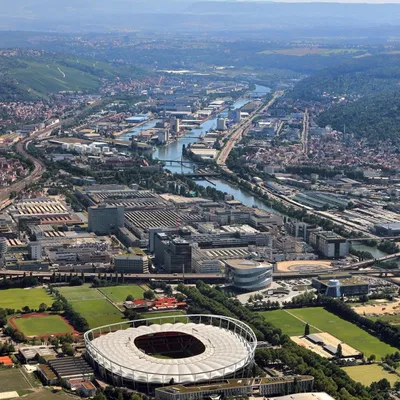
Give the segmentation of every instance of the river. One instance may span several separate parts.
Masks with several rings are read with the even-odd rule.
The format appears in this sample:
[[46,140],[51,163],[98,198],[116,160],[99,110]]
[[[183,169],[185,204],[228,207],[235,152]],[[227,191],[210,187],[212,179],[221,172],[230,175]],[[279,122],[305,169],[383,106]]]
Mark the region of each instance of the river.
[[378,258],[386,256],[388,254],[381,251],[375,246],[376,247],[371,247],[361,243],[353,242],[352,245],[353,248],[359,251],[363,251],[368,252],[375,258]]
[[[199,136],[211,130],[216,128],[216,122],[218,117],[227,117],[228,111],[226,110],[217,116],[204,122],[198,127],[193,129],[186,135],[166,146],[159,146],[153,153],[153,158],[157,158],[163,160],[180,160],[182,153],[182,146],[191,144],[197,142]],[[256,206],[267,211],[277,213],[254,196],[238,187],[218,179],[210,180],[216,189],[233,195],[235,199],[240,201],[244,204],[251,207]],[[131,137],[142,130],[153,128],[158,120],[153,120],[147,122],[138,128],[134,128],[131,132],[121,137],[122,140],[130,140]],[[192,168],[188,167],[183,167],[176,164],[168,165],[164,168],[176,173],[185,172],[192,172]],[[271,89],[261,85],[255,85],[255,89],[251,93],[255,93],[265,95],[269,93]],[[233,102],[232,109],[240,108],[249,102],[249,99],[241,98]],[[204,187],[211,186],[210,182],[206,181],[197,181],[198,184]]]

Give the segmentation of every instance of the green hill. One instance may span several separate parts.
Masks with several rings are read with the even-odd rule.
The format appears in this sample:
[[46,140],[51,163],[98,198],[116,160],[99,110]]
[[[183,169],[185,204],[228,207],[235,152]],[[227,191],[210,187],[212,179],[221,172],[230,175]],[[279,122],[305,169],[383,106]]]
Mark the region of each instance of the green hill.
[[372,142],[377,142],[381,140],[393,140],[395,143],[400,144],[400,91],[393,93],[386,93],[375,96],[371,96],[365,97],[353,103],[336,105],[319,115],[317,123],[321,126],[331,125],[335,129],[342,131],[344,126],[346,126],[346,133],[351,133],[358,137],[366,137]]
[[306,100],[317,100],[322,98],[325,92],[330,95],[339,96],[351,95],[358,96],[372,95],[396,90],[400,90],[400,55],[381,54],[374,56],[367,56],[350,60],[331,68],[326,68],[303,80],[298,83],[290,94],[290,97]]
[[62,91],[73,91],[96,92],[104,80],[122,79],[120,80],[134,79],[144,74],[143,70],[127,64],[115,64],[98,61],[39,52],[19,52],[14,56],[4,55],[0,56],[0,101],[29,100],[41,97],[46,97],[51,93],[56,93]]

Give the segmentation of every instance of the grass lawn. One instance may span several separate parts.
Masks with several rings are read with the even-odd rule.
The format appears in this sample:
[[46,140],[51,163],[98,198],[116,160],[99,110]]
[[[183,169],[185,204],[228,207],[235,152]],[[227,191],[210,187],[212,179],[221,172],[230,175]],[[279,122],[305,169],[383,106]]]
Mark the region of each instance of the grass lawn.
[[132,295],[134,299],[139,299],[143,298],[144,290],[138,285],[122,285],[120,286],[103,287],[99,289],[102,293],[108,297],[114,302],[119,303],[125,301],[128,295]]
[[341,368],[354,380],[364,385],[369,386],[372,382],[376,382],[384,378],[385,378],[391,383],[392,387],[394,383],[400,379],[396,374],[386,371],[380,366],[376,364],[372,364],[370,365],[362,365],[345,367]]
[[23,373],[21,369],[17,368],[13,368],[9,369],[0,369],[0,392],[27,390],[32,389],[33,387],[27,376]]
[[48,307],[55,301],[46,290],[42,288],[30,288],[28,289],[12,289],[0,290],[0,307],[4,308],[8,308],[16,310],[20,309],[21,310],[24,306],[28,306],[32,309],[38,309],[41,303],[45,303]]
[[52,334],[69,333],[73,332],[73,329],[58,315],[50,315],[46,316],[27,318],[15,318],[14,321],[15,324],[22,333],[27,336],[35,336]]
[[125,322],[122,313],[108,301],[103,298],[99,299],[95,299],[82,301],[76,301],[70,302],[75,311],[82,315],[86,319],[88,323],[90,328],[94,328],[100,326],[120,322]]
[[[283,310],[275,310],[271,311],[265,311],[259,312],[265,319],[267,321],[271,323],[278,328],[279,328],[286,334],[290,336],[299,336],[304,335],[305,324],[300,321],[285,311]],[[314,327],[310,327],[310,333],[318,332]]]
[[[161,317],[168,316],[182,315],[185,314],[181,311],[171,311],[167,312],[150,312],[140,313],[140,319],[151,318]],[[166,318],[163,320],[154,320],[153,324],[154,323],[161,323],[159,322],[166,323],[174,323],[174,318]],[[188,318],[184,317],[182,318],[176,319],[175,322],[182,322],[186,323]]]
[[61,287],[59,289],[60,293],[70,302],[77,301],[97,299],[102,299],[103,297],[101,293],[95,288],[91,288],[89,284],[85,284],[81,286],[77,286]]
[[379,320],[389,323],[392,325],[400,325],[400,315],[383,315],[379,316],[367,316],[366,318],[370,319],[374,321]]
[[52,393],[49,389],[45,388],[43,388],[43,389],[37,392],[31,393],[24,397],[24,400],[65,400],[78,399],[78,397],[67,395],[65,392],[61,391],[57,393]]
[[315,308],[307,308],[293,309],[287,310],[292,314],[313,326],[321,331],[330,333],[331,334],[347,344],[364,353],[367,357],[372,354],[376,355],[377,359],[379,359],[387,354],[391,354],[397,351],[397,349],[389,345],[382,342],[378,339],[355,325],[338,317],[322,308],[319,307]]

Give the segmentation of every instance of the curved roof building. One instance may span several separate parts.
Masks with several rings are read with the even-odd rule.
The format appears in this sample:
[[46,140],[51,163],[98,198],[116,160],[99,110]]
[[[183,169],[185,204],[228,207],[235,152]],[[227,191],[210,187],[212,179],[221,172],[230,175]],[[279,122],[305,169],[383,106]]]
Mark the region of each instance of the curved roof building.
[[226,260],[225,262],[228,274],[234,287],[243,291],[254,291],[264,289],[272,284],[272,276],[273,268],[272,264],[248,259],[233,259],[231,260]]
[[120,324],[116,324],[98,328],[89,331],[84,334],[87,350],[87,354],[93,363],[98,366],[99,370],[115,377],[126,384],[128,381],[156,385],[169,384],[172,378],[174,383],[191,383],[209,381],[220,379],[230,376],[241,376],[244,370],[253,363],[255,350],[257,342],[254,332],[245,324],[240,321],[222,316],[194,315],[192,316],[175,316],[175,323],[169,323],[159,324],[160,318],[130,321],[134,326],[130,328],[112,331],[119,328]]

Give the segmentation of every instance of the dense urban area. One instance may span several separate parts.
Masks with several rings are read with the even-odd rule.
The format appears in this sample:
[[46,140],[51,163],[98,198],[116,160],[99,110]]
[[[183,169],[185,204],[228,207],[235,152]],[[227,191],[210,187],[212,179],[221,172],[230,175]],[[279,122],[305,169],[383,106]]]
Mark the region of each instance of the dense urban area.
[[137,3],[137,13],[124,12],[125,0],[117,0],[103,9],[74,1],[57,12],[49,2],[39,1],[35,8],[24,0],[19,8],[11,3],[0,17],[0,327],[0,399],[63,400],[87,397],[97,400],[275,400],[400,400],[400,41],[397,33],[400,5],[266,3],[188,0],[184,8],[182,1]]

